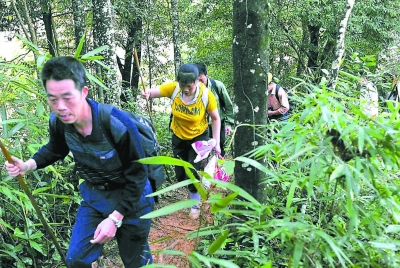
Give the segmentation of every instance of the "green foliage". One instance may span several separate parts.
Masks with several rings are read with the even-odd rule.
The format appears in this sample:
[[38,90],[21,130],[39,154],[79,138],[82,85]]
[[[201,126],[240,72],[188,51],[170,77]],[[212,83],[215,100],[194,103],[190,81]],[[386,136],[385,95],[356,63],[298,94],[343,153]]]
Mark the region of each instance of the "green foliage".
[[[373,120],[367,119],[360,109],[359,99],[348,94],[346,88],[338,87],[335,93],[324,87],[307,85],[312,93],[303,96],[302,110],[292,116],[289,122],[280,127],[274,124],[268,126],[270,130],[277,126],[280,131],[270,131],[265,136],[265,143],[245,156],[236,157],[232,162],[249,165],[265,173],[266,178],[262,185],[269,202],[261,204],[246,192],[231,183],[214,181],[216,188],[228,191],[225,197],[218,193],[211,192],[205,200],[211,204],[211,210],[215,215],[214,224],[192,232],[188,238],[201,238],[198,248],[187,257],[194,267],[212,267],[215,263],[222,267],[331,267],[396,267],[400,265],[398,235],[400,228],[399,171],[400,155],[399,130],[400,122],[396,116],[400,108],[390,107],[388,112],[382,112]],[[261,166],[255,159],[265,158],[275,165]],[[156,212],[161,216],[176,210],[166,207]],[[177,184],[154,194],[162,194],[182,186]],[[343,146],[332,142],[336,138],[343,139]],[[161,162],[175,161],[163,157]],[[337,130],[338,136],[332,134],[332,129]],[[340,78],[353,78],[351,74]]]
[[[269,55],[271,71],[287,86],[300,81],[296,97],[301,103],[298,113],[283,127],[274,124],[262,127],[257,133],[265,136],[265,143],[246,155],[227,161],[226,165],[245,164],[257,169],[266,175],[263,186],[270,201],[263,204],[234,184],[212,180],[218,190],[229,191],[226,195],[207,193],[196,180],[186,164],[169,158],[147,159],[163,162],[172,174],[171,166],[178,164],[185,166],[190,179],[162,189],[152,195],[160,195],[195,182],[203,197],[210,205],[215,216],[213,225],[196,230],[189,236],[202,238],[200,246],[187,257],[194,267],[270,267],[274,266],[307,267],[399,267],[398,238],[400,214],[398,180],[399,174],[399,132],[398,109],[389,102],[387,110],[374,120],[367,119],[359,109],[358,88],[359,70],[369,71],[382,96],[389,90],[391,81],[385,81],[384,72],[399,75],[397,43],[399,1],[356,1],[346,37],[347,50],[337,90],[331,93],[323,80],[319,87],[298,79],[307,74],[306,80],[320,81],[322,67],[330,65],[339,18],[343,15],[344,1],[305,1],[295,1],[289,5],[282,5],[281,1],[269,1],[269,35],[265,37],[270,43]],[[47,40],[41,34],[37,45],[25,39],[24,45],[37,56],[36,62],[27,56],[23,63],[0,63],[0,130],[7,146],[13,155],[26,159],[47,141],[48,110],[37,72],[50,55],[41,49]],[[182,57],[184,62],[202,61],[208,64],[211,76],[223,81],[231,89],[233,85],[233,69],[231,55],[232,1],[179,1]],[[9,267],[49,267],[59,264],[60,258],[46,236],[27,198],[13,179],[7,177],[1,181],[0,240],[0,266]],[[139,18],[143,20],[143,62],[149,69],[143,71],[149,87],[174,78],[171,56],[167,49],[172,39],[169,8],[164,1],[137,2],[114,1],[117,19],[125,25]],[[71,171],[73,164],[69,156],[65,161],[25,177],[63,247],[67,248],[74,208],[79,201]],[[63,11],[66,15],[54,17],[55,26],[64,25],[58,39],[61,54],[70,54],[74,45],[71,21],[70,4],[53,2],[53,12]],[[171,155],[170,134],[167,129],[169,112],[152,113],[164,156]],[[83,48],[83,37],[75,53],[91,69],[94,61],[104,67],[96,53],[106,47],[99,48],[80,56]],[[182,201],[145,215],[149,218],[161,216],[194,205],[189,201]],[[326,133],[336,128],[347,150],[331,144],[332,137]],[[121,47],[125,46],[127,29],[121,27],[116,33]],[[145,114],[144,109],[132,98],[129,108]],[[88,72],[88,76],[93,83],[105,88],[100,78]],[[41,15],[35,3],[31,2],[33,19],[37,20]],[[317,29],[318,43],[310,43],[311,29]],[[268,166],[261,166],[257,159],[268,159]],[[309,62],[312,53],[317,53],[316,62]],[[165,251],[166,254],[183,254],[176,251]],[[171,267],[167,265],[151,265],[148,267]],[[92,23],[89,13],[88,30]]]

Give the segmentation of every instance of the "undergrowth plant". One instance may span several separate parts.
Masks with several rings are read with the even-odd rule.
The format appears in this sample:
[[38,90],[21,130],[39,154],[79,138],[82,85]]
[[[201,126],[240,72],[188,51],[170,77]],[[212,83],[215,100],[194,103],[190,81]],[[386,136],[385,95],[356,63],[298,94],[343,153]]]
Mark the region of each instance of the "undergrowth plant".
[[[330,90],[323,83],[318,86],[306,85],[308,93],[304,95],[299,111],[286,123],[275,123],[258,128],[258,133],[265,135],[265,143],[246,155],[234,158],[227,166],[245,163],[265,173],[265,179],[262,185],[269,200],[266,204],[261,204],[243,190],[231,183],[211,180],[218,187],[231,192],[225,197],[220,194],[207,194],[200,184],[196,182],[204,201],[211,204],[211,212],[215,214],[216,224],[200,228],[192,233],[188,238],[200,238],[200,246],[187,257],[194,267],[396,267],[400,266],[399,249],[400,214],[399,189],[399,161],[400,151],[398,109],[389,103],[388,112],[384,112],[374,119],[367,118],[362,112],[358,98]],[[143,217],[158,217],[193,205],[194,200],[184,200],[160,209]],[[162,190],[154,194],[161,194],[196,181],[187,163],[164,159],[150,161],[178,164],[186,167],[190,179]],[[269,165],[263,167],[257,160],[265,157]],[[182,254],[181,252],[167,250],[164,254]]]

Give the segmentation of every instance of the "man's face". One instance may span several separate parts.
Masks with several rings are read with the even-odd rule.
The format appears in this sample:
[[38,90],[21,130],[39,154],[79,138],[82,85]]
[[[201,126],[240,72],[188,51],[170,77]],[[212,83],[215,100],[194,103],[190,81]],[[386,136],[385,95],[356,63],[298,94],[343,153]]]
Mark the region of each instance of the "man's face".
[[201,82],[207,86],[209,85],[207,85],[208,81],[208,76],[204,74],[202,74],[198,76],[198,81]]
[[48,98],[48,102],[50,106],[60,120],[64,123],[68,124],[72,124],[76,122],[80,118],[84,105],[86,101],[85,99],[88,93],[88,89],[85,85],[81,91],[77,89],[73,80],[69,79],[68,79],[58,81],[54,80],[48,80],[46,84],[46,89]]
[[186,84],[182,84],[184,83],[179,82],[179,86],[181,89],[183,93],[184,94],[188,96],[190,96],[194,95],[194,94],[196,90],[197,84],[197,82]]

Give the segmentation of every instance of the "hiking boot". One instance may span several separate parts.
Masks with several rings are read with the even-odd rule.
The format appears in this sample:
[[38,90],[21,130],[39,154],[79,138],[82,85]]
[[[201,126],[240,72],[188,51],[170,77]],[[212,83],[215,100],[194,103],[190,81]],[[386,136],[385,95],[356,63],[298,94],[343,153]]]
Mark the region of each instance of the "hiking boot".
[[198,208],[191,208],[191,210],[189,216],[191,219],[195,220],[199,218],[200,214],[200,209]]

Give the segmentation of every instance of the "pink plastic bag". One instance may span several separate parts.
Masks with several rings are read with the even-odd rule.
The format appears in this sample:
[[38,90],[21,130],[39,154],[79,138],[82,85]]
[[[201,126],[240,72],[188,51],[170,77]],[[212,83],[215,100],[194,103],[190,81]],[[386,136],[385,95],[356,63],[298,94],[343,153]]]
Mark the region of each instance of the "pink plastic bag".
[[196,163],[208,157],[213,148],[216,146],[216,141],[215,139],[211,139],[207,141],[199,141],[192,143],[192,147],[197,154],[197,155],[194,161]]
[[[216,139],[211,139],[207,141],[199,141],[192,143],[192,147],[197,154],[196,159],[193,161],[196,163],[202,160],[205,161],[209,158],[208,163],[205,165],[204,170],[207,173],[214,179],[224,181],[224,182],[228,180],[230,176],[226,172],[224,168],[223,163],[222,165],[218,163],[218,159],[223,159],[220,154],[215,154],[215,150],[212,154],[212,151],[216,144]],[[207,188],[211,188],[211,182],[206,179],[203,176],[202,181],[203,185]],[[211,157],[209,156],[211,152]]]
[[[222,165],[218,163],[218,161],[215,162],[217,162],[215,171],[214,174],[213,178],[217,180],[223,181],[225,182],[229,179],[229,175],[225,170],[223,164]],[[219,155],[218,154],[218,158],[222,160],[224,159]]]

